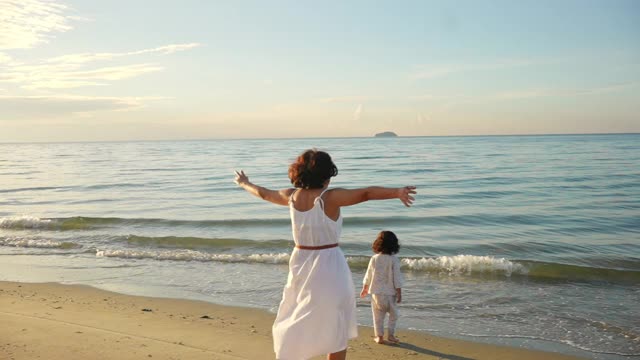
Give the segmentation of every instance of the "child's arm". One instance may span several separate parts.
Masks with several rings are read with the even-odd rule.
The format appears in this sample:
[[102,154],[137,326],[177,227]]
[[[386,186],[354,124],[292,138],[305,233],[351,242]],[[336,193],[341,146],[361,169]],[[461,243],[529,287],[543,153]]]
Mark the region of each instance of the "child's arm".
[[400,303],[402,298],[402,293],[401,289],[403,285],[404,280],[402,274],[400,270],[400,260],[395,256],[393,256],[393,268],[392,266],[393,273],[393,277],[394,287],[396,291],[397,303]]
[[372,257],[369,262],[368,267],[363,280],[363,286],[362,290],[360,294],[361,298],[363,298],[368,295],[369,287],[369,286],[371,282],[371,278],[373,267],[374,267],[375,257]]
[[367,296],[368,295],[369,285],[365,284],[363,284],[363,286],[362,290],[360,294],[360,297],[363,298]]

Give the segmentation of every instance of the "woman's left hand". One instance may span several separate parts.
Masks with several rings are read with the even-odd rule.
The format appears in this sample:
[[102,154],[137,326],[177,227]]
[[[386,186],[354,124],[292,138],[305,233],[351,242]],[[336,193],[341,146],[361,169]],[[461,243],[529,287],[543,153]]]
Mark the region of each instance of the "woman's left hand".
[[249,182],[248,176],[245,174],[243,170],[240,170],[240,172],[236,171],[235,172],[235,177],[234,181],[237,185],[241,186]]

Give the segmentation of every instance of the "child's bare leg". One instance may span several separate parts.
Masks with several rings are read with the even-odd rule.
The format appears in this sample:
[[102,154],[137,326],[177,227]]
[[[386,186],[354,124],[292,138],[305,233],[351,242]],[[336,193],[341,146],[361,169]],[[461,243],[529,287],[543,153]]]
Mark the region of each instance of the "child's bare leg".
[[347,351],[346,349],[344,350],[339,352],[333,353],[327,355],[327,360],[346,360],[346,355]]

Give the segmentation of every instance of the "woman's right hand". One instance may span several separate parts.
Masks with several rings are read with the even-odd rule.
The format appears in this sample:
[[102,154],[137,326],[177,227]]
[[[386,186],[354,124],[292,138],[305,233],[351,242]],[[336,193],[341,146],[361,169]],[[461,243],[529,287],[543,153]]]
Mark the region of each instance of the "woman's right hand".
[[406,207],[410,207],[415,199],[410,195],[418,193],[415,191],[416,187],[414,186],[406,186],[398,189],[398,197]]
[[239,171],[241,172],[235,171],[235,177],[234,181],[237,185],[241,186],[244,184],[249,183],[249,181],[248,176],[243,172],[245,171],[241,170]]

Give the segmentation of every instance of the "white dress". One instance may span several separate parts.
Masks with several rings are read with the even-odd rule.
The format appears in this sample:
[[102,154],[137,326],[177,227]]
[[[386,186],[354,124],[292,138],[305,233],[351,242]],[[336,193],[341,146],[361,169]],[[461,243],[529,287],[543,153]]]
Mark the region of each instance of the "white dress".
[[[304,360],[320,355],[342,351],[347,348],[348,339],[357,337],[356,302],[351,272],[342,251],[339,247],[318,250],[306,250],[294,248],[290,258],[288,279],[273,327],[274,351],[278,360]],[[299,211],[295,209],[291,200],[289,202],[292,224],[293,239],[297,245],[316,247],[338,243],[342,227],[342,216],[335,222],[324,214],[322,196],[326,190],[315,199],[313,207],[307,211]]]

